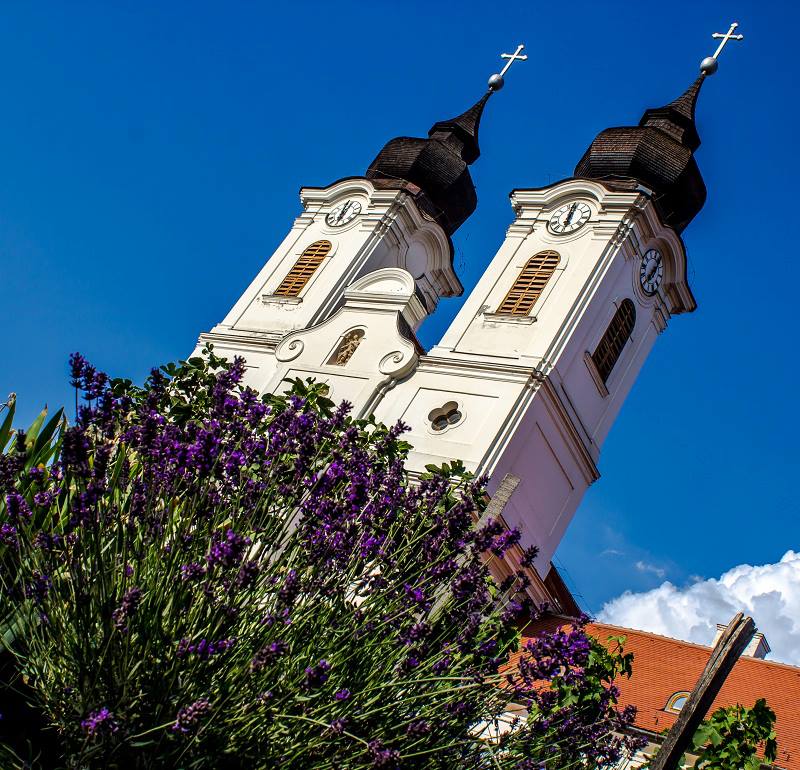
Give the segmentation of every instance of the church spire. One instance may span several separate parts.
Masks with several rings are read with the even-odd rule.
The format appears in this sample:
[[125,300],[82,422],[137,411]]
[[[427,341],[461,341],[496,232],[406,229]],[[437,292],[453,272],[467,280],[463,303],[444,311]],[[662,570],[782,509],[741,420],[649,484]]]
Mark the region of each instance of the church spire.
[[520,44],[514,54],[501,54],[508,61],[501,72],[490,77],[487,92],[472,106],[459,116],[438,122],[431,127],[427,139],[412,137],[397,137],[386,144],[370,165],[366,173],[367,178],[388,184],[409,183],[419,188],[423,196],[419,201],[450,235],[473,213],[477,204],[477,196],[468,168],[480,155],[478,132],[484,109],[491,95],[503,87],[505,73],[516,60],[524,61],[528,56],[520,54],[524,47]]
[[435,123],[428,132],[429,138],[438,138],[451,146],[469,166],[480,156],[478,140],[478,131],[483,111],[493,91],[489,89],[474,105],[457,117]]
[[651,189],[664,222],[680,233],[700,211],[706,199],[706,188],[693,154],[701,142],[694,120],[698,97],[705,78],[717,72],[718,57],[729,40],[741,40],[744,36],[732,34],[738,25],[734,22],[727,33],[714,33],[713,38],[723,38],[715,54],[701,61],[699,77],[677,98],[665,106],[646,110],[637,126],[617,127],[604,130],[597,136],[575,168],[575,176],[605,180],[634,180]]
[[682,145],[693,152],[699,147],[701,142],[695,123],[695,115],[696,105],[700,90],[706,76],[702,73],[680,96],[665,106],[646,110],[640,121],[639,126],[653,126],[668,134]]
[[700,89],[704,80],[705,76],[702,72],[690,87],[680,96],[671,102],[667,107],[673,110],[688,120],[694,121],[696,104]]

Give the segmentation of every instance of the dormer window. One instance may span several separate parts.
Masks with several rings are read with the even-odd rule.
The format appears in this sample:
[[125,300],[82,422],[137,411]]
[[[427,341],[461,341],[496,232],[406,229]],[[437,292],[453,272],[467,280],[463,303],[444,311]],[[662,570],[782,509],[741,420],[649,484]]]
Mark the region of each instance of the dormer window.
[[553,274],[560,261],[560,255],[554,251],[543,251],[530,258],[523,268],[514,284],[497,310],[498,314],[527,316],[541,295],[547,283]]
[[688,700],[690,693],[685,691],[681,691],[672,695],[665,706],[665,711],[675,713],[679,713]]

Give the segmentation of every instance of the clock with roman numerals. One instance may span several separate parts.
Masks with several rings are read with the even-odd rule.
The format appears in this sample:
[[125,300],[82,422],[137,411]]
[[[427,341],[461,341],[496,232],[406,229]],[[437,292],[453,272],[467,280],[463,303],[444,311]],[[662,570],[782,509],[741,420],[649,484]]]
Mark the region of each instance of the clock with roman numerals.
[[640,265],[640,281],[643,291],[649,296],[654,295],[658,290],[663,278],[663,258],[661,254],[657,249],[651,248],[643,255]]
[[327,214],[325,221],[328,226],[335,227],[343,226],[353,220],[361,211],[361,205],[358,201],[352,200],[347,200],[337,206]]
[[548,223],[548,227],[551,232],[558,235],[568,234],[576,231],[582,227],[589,219],[591,215],[591,209],[586,203],[579,201],[575,201],[564,205],[553,213]]

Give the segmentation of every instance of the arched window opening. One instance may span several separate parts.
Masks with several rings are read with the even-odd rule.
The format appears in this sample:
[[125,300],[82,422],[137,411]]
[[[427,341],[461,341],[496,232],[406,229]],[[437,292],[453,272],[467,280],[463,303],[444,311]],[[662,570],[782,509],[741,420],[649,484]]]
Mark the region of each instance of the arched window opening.
[[591,356],[595,366],[603,382],[606,383],[621,354],[624,347],[631,335],[635,324],[635,308],[633,302],[629,299],[625,299],[619,306],[595,351]]
[[289,272],[275,291],[275,295],[290,297],[296,297],[305,286],[324,258],[330,252],[332,245],[329,240],[321,240],[311,244],[305,249]]
[[497,314],[516,315],[528,315],[541,294],[560,261],[560,255],[554,251],[545,251],[537,254],[528,260],[514,284],[497,310]]
[[355,329],[346,333],[327,362],[328,365],[332,365],[343,366],[347,364],[363,339],[365,332],[361,329]]
[[665,710],[675,713],[679,713],[688,700],[690,693],[685,691],[683,692],[678,692],[671,696],[666,705]]

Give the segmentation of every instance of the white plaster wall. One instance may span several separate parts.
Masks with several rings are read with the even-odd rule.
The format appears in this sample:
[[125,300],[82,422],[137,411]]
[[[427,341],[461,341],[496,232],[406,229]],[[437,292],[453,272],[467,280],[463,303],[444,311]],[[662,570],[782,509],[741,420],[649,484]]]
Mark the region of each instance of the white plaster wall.
[[[461,294],[462,287],[452,268],[452,249],[449,239],[439,226],[422,216],[410,192],[398,189],[377,189],[366,178],[343,179],[326,188],[305,188],[300,192],[304,210],[296,219],[289,233],[220,324],[200,336],[194,355],[198,355],[205,344],[213,343],[217,354],[229,357],[242,354],[247,361],[246,383],[263,391],[282,366],[274,357],[274,350],[283,338],[294,331],[315,327],[329,318],[342,306],[347,288],[364,276],[385,267],[405,268],[412,275],[426,313],[433,311],[441,297]],[[306,247],[321,239],[330,240],[333,247],[297,298],[276,297],[274,292]],[[363,210],[352,222],[342,227],[330,227],[325,223],[326,214],[347,199],[359,201]],[[414,315],[411,325],[415,329],[425,316]]]
[[[693,299],[685,281],[685,255],[679,238],[662,226],[645,191],[610,191],[591,180],[569,180],[541,190],[518,190],[511,195],[516,215],[500,248],[439,344],[423,357],[400,331],[400,317],[414,329],[442,297],[461,291],[450,264],[450,244],[439,227],[422,217],[407,192],[375,189],[366,179],[349,179],[325,189],[303,190],[304,211],[283,243],[223,322],[200,341],[214,341],[218,354],[244,356],[248,362],[247,382],[263,392],[284,391],[286,377],[311,377],[329,384],[332,399],[352,401],[357,415],[371,413],[389,425],[400,419],[411,427],[409,469],[421,472],[426,466],[460,458],[470,470],[491,475],[490,490],[509,472],[521,480],[503,515],[510,525],[521,528],[524,545],[539,545],[537,567],[542,576],[588,486],[599,477],[596,466],[601,447],[656,338],[673,313],[694,309]],[[528,259],[544,249],[560,253],[559,266],[527,318],[501,316],[495,312]],[[593,351],[622,299],[635,301],[636,326],[604,389],[592,378],[584,356]],[[322,237],[332,241],[333,249],[299,297],[286,302],[272,296],[275,289],[306,246]],[[585,201],[593,212],[587,225],[565,238],[550,234],[546,225],[552,211],[571,200]],[[638,286],[639,257],[653,243],[665,254],[665,283],[655,297],[646,297]],[[345,228],[329,228],[324,215],[346,198],[360,200],[363,214]],[[352,328],[364,329],[364,338],[345,367],[327,363],[339,340]],[[462,416],[459,422],[438,433],[431,427],[430,412],[454,400]]]
[[[215,331],[219,332],[227,330],[283,334],[324,321],[342,304],[344,289],[363,275],[386,266],[408,267],[425,293],[427,304],[434,309],[440,297],[458,294],[463,290],[451,267],[451,246],[440,227],[422,217],[410,195],[400,189],[377,189],[365,178],[353,178],[340,181],[325,189],[305,188],[300,192],[306,210],[296,219],[290,232]],[[333,247],[297,298],[275,297],[274,292],[308,245],[320,240],[329,240]],[[358,201],[362,212],[349,223],[341,227],[330,227],[325,220],[327,213],[346,200]]]
[[[377,393],[396,379],[402,377],[412,370],[418,359],[415,344],[400,333],[400,317],[410,325],[425,315],[424,307],[416,295],[413,277],[408,272],[398,268],[383,268],[361,278],[345,292],[345,304],[327,320],[308,329],[299,330],[284,337],[275,349],[274,370],[269,377],[256,383],[255,387],[262,392],[284,392],[290,385],[284,381],[288,378],[313,379],[328,385],[331,399],[338,403],[345,399],[353,405],[355,414],[363,413],[373,402]],[[364,333],[349,361],[342,365],[330,363],[332,356],[347,333],[357,329]]]
[[[544,190],[516,191],[512,197],[517,216],[499,250],[438,345],[422,358],[414,374],[398,384],[377,408],[377,417],[389,422],[399,416],[412,427],[408,439],[414,447],[409,462],[411,469],[422,470],[426,464],[461,458],[470,469],[493,476],[489,491],[509,472],[522,480],[503,514],[510,525],[521,528],[524,545],[537,544],[541,552],[536,567],[545,576],[551,558],[589,485],[599,476],[596,466],[602,445],[659,332],[665,328],[670,313],[693,309],[693,300],[685,282],[685,257],[679,239],[661,226],[647,195],[640,191],[612,192],[588,180],[569,180]],[[561,256],[558,268],[527,317],[500,316],[495,312],[529,258],[544,250],[556,250]],[[637,316],[634,330],[605,386],[597,385],[585,361],[586,353],[594,351],[620,302],[627,297],[634,301]],[[546,226],[550,213],[567,201],[583,200],[593,213],[584,228],[564,238],[551,234]],[[658,295],[648,298],[638,285],[640,255],[655,243],[667,262],[667,278]],[[430,429],[430,409],[454,399],[464,411],[464,421],[440,434]]]
[[[409,459],[409,468],[421,472],[427,464],[461,459],[469,470],[479,469],[497,435],[497,426],[507,417],[508,405],[517,399],[523,388],[522,381],[490,381],[477,372],[462,374],[420,367],[414,373],[391,390],[375,409],[376,418],[390,425],[400,419],[412,429],[404,437],[414,446]],[[429,418],[430,412],[449,401],[456,401],[463,416],[461,422],[441,432],[432,431]]]

